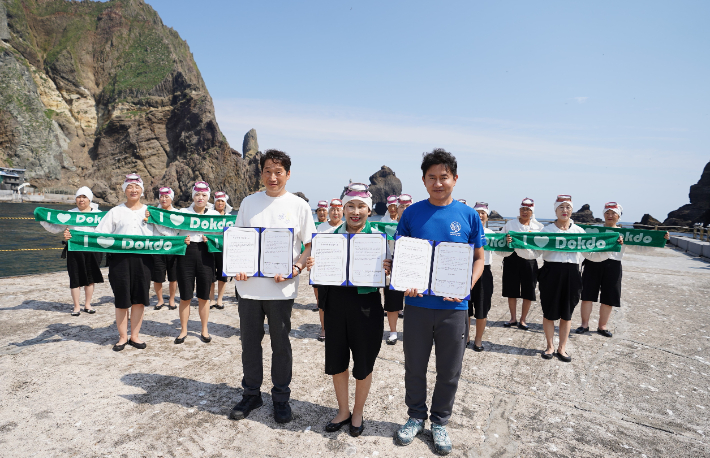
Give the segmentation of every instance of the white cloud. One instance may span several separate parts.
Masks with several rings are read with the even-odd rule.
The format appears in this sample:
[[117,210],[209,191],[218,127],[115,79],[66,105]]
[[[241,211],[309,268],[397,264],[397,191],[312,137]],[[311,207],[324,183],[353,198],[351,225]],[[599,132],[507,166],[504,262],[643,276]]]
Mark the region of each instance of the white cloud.
[[580,104],[585,103],[589,97],[585,96],[576,96],[578,97],[574,97],[574,101],[575,100]]

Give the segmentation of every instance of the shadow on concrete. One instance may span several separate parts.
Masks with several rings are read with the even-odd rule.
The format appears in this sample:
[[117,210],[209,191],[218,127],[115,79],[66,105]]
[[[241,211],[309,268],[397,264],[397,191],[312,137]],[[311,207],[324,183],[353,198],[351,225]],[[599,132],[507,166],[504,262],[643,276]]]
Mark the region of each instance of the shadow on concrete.
[[[241,398],[243,390],[223,383],[215,384],[197,381],[189,378],[149,373],[131,373],[123,376],[121,380],[124,384],[143,389],[145,394],[120,395],[126,399],[137,404],[159,405],[163,403],[175,404],[184,407],[227,417],[231,409]],[[293,414],[293,421],[286,424],[276,423],[273,418],[273,402],[269,393],[262,393],[264,405],[250,413],[246,421],[255,421],[277,430],[302,431],[309,427],[312,432],[335,441],[339,434],[348,434],[346,426],[336,433],[326,433],[323,428],[337,414],[337,408],[324,406],[291,398],[290,403]],[[371,421],[365,418],[365,428],[363,436],[372,436],[391,437],[400,425],[392,422]],[[342,447],[338,443],[333,446]]]
[[[71,313],[73,310],[73,304],[48,301],[32,300],[25,300],[20,304],[10,307],[6,307],[0,308],[0,311],[25,310],[52,311],[50,312]],[[114,298],[113,296],[104,296],[96,300],[92,300],[91,306],[94,307],[100,306],[108,304],[113,304]],[[83,290],[82,292],[80,301],[83,310]],[[67,300],[71,302],[71,296],[67,291]]]
[[[88,325],[81,325],[61,323],[54,323],[36,337],[19,342],[12,342],[7,345],[20,347],[58,342],[64,340],[71,340],[92,343],[99,345],[114,345],[118,338],[118,334],[115,323],[99,328],[94,328]],[[180,329],[180,319],[174,319],[170,324],[149,320],[144,320],[141,329],[141,336],[162,337],[178,337]],[[239,335],[239,329],[232,326],[210,322],[209,327],[210,335],[226,339],[235,335]],[[197,320],[188,320],[188,336],[199,337],[201,330],[201,323]]]

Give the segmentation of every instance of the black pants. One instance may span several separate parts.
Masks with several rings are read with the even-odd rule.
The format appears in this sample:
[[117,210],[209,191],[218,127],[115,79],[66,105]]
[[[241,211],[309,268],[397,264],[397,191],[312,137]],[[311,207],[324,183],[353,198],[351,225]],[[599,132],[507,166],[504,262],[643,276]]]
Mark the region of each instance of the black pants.
[[149,306],[151,273],[153,268],[153,260],[152,255],[145,254],[113,253],[110,258],[109,273],[109,280],[114,296],[115,307],[121,309],[128,309],[134,304],[141,304],[145,306]]
[[505,257],[503,261],[502,290],[502,296],[509,298],[520,298],[532,301],[536,301],[536,295],[535,290],[537,282],[538,267],[536,259],[528,260],[521,257],[514,251],[510,256]]
[[66,252],[67,270],[69,276],[71,289],[88,286],[97,283],[103,283],[104,279],[100,267],[103,253],[97,252],[87,252],[70,251]]
[[473,316],[477,319],[486,319],[491,307],[491,301],[494,288],[493,278],[490,265],[485,265],[483,273],[470,292],[471,296],[469,303],[468,313],[469,317]]
[[582,288],[582,280],[578,264],[574,263],[545,262],[539,272],[540,301],[543,312],[543,318],[554,321],[559,319],[570,321],[574,310],[579,302]]
[[259,300],[240,298],[238,306],[242,347],[242,360],[243,372],[242,385],[245,395],[260,395],[260,388],[263,381],[263,366],[262,341],[265,333],[263,324],[265,317],[268,323],[272,352],[271,378],[273,383],[272,394],[273,402],[287,402],[290,397],[290,384],[292,377],[292,351],[289,336],[291,328],[291,316],[294,300]]
[[423,420],[427,419],[427,407],[426,403],[427,393],[427,368],[433,343],[435,344],[436,364],[436,380],[429,417],[432,423],[446,425],[451,416],[459,379],[461,374],[463,357],[466,346],[468,330],[467,323],[468,319],[467,310],[438,310],[406,305],[406,312],[404,316],[404,335],[403,346],[405,361],[405,398],[409,417]]
[[325,373],[329,375],[335,375],[343,372],[348,369],[352,352],[353,367],[352,374],[355,379],[364,380],[373,370],[375,362],[381,348],[383,328],[383,308],[381,304],[381,296],[379,291],[360,295],[355,287],[327,286],[328,292],[324,298],[324,321],[325,327],[328,331],[328,337],[325,342]]
[[214,276],[214,257],[208,250],[206,242],[191,242],[187,247],[186,251],[184,256],[178,256],[177,265],[178,276],[177,280],[181,301],[191,301],[196,287],[196,295],[198,299],[209,300],[209,293],[211,285],[215,281]]
[[610,259],[600,262],[594,262],[587,260],[583,261],[582,286],[583,284],[581,300],[586,301],[599,302],[614,307],[620,307],[622,275],[622,266],[621,261]]

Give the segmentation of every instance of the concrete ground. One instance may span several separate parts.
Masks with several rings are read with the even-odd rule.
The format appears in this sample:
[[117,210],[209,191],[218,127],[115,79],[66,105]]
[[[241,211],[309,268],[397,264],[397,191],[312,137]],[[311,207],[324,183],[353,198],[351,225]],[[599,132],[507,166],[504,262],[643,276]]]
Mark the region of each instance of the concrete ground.
[[[373,387],[365,411],[366,430],[361,438],[352,438],[346,432],[324,433],[323,426],[334,416],[336,403],[330,377],[323,374],[324,348],[316,339],[319,327],[312,289],[303,283],[294,309],[292,339],[294,360],[292,394],[293,422],[282,426],[273,422],[269,380],[263,385],[265,405],[238,423],[226,417],[241,395],[239,320],[231,283],[226,310],[211,310],[212,344],[201,343],[196,307],[192,312],[189,337],[183,345],[172,344],[180,326],[176,310],[147,311],[142,332],[149,348],[142,351],[129,347],[117,354],[111,348],[117,340],[111,291],[108,282],[97,286],[94,298],[98,314],[70,317],[71,307],[66,272],[0,280],[0,456],[245,457],[353,456],[378,458],[434,456],[429,428],[408,447],[395,446],[391,435],[405,420],[402,344],[383,346],[375,367]],[[697,457],[710,455],[710,311],[710,264],[669,249],[655,249],[624,258],[623,306],[611,315],[611,340],[594,333],[572,337],[568,349],[574,360],[568,364],[539,357],[544,344],[539,303],[533,303],[529,332],[501,327],[509,317],[507,302],[500,295],[500,258],[494,257],[495,294],[482,354],[467,350],[453,416],[448,427],[455,447],[451,456]],[[269,335],[264,338],[265,373],[268,379],[270,362]],[[430,386],[436,380],[432,356],[429,376]],[[579,311],[575,313],[573,329],[579,325]],[[597,307],[590,328],[596,330]]]

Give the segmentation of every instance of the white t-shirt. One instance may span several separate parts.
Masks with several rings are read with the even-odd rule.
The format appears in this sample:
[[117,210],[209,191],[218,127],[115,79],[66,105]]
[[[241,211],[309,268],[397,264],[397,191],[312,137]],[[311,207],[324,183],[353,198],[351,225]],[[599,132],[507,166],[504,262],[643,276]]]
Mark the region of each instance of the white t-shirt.
[[593,262],[602,262],[608,259],[612,259],[614,260],[621,261],[627,246],[622,244],[621,251],[617,252],[596,252],[582,253],[582,256],[586,259]]
[[[503,226],[502,232],[508,233],[509,232],[539,232],[543,230],[543,225],[535,220],[530,220],[529,224],[525,225],[521,224],[518,218],[509,221]],[[531,260],[536,258],[540,255],[538,250],[516,248],[515,253],[523,259]],[[513,253],[511,251],[510,254],[503,252],[499,253],[503,256],[508,256]]]
[[[317,232],[310,208],[304,200],[288,192],[280,197],[268,197],[265,192],[259,192],[245,198],[241,203],[237,217],[236,226],[241,227],[294,228],[294,239],[293,254],[295,263],[301,252],[301,245],[311,243],[312,234]],[[296,278],[277,283],[271,278],[252,277],[245,281],[236,282],[238,292],[241,297],[258,300],[280,300],[295,299],[298,293],[299,275]]]
[[101,233],[107,233],[119,235],[127,235],[150,236],[154,235],[153,224],[147,224],[144,220],[147,206],[143,205],[137,210],[131,210],[124,205],[126,204],[121,204],[108,211],[94,232]]
[[[39,222],[48,232],[55,233],[59,233],[64,231],[68,226],[54,224],[43,221]],[[69,227],[70,231],[85,232],[95,232],[97,228],[90,226],[73,226]],[[89,212],[101,212],[96,208],[90,207]],[[68,211],[71,212],[79,212],[81,211],[76,207]]]
[[[190,242],[203,242],[202,237],[205,231],[197,231],[181,230],[177,230],[175,235],[190,236]],[[198,214],[194,209],[194,202],[190,207],[181,209],[180,212],[185,213],[194,214]],[[222,215],[217,211],[212,209],[206,208],[204,213],[201,215]]]
[[[491,263],[491,251],[484,251],[484,265],[490,265]],[[494,233],[494,231],[488,228],[484,228],[484,233]]]
[[398,221],[391,219],[389,212],[387,212],[382,218],[380,221],[380,222],[387,223],[397,223]]
[[336,225],[337,226],[332,226],[329,221],[324,222],[317,226],[317,232],[320,233],[334,233],[335,230],[343,224],[343,220],[341,220],[340,224]]
[[[569,252],[543,251],[538,251],[538,255],[542,255],[543,260],[549,262],[572,263],[580,264],[582,260],[582,257],[581,253]],[[567,234],[576,233],[584,234],[586,232],[582,228],[572,222],[568,230],[564,231],[558,228],[553,222],[543,228],[541,232],[559,233],[563,233]]]

